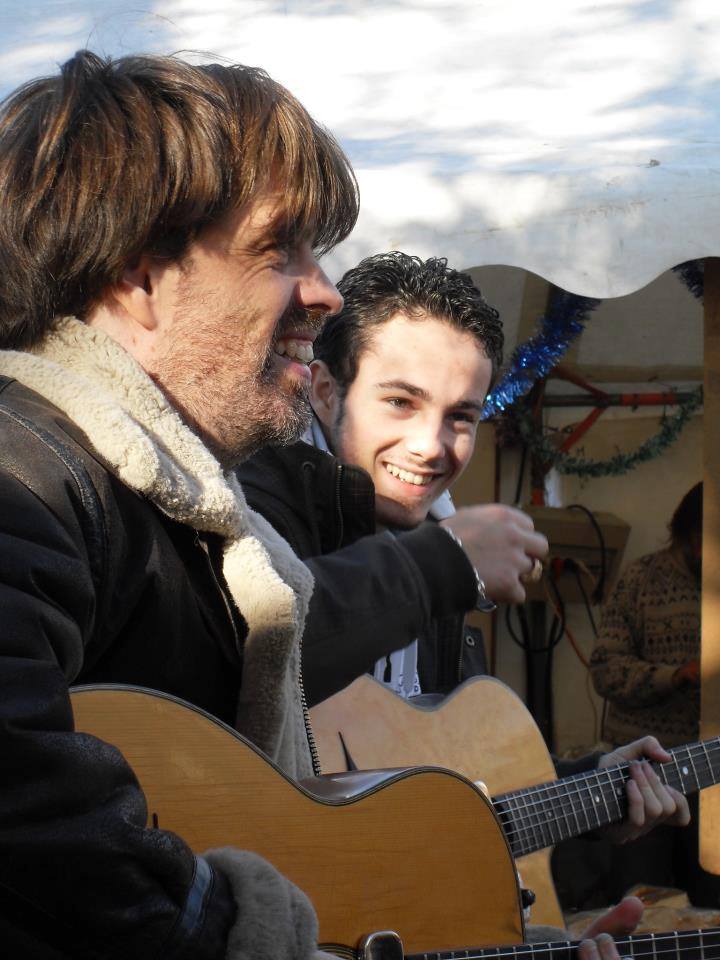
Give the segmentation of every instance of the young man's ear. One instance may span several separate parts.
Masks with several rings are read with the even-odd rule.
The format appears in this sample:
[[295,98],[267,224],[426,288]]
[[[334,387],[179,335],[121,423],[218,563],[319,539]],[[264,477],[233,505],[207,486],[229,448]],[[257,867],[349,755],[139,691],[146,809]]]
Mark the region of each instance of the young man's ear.
[[314,360],[310,366],[312,380],[310,394],[310,398],[313,409],[326,431],[331,430],[335,422],[339,408],[340,400],[338,384],[323,360]]

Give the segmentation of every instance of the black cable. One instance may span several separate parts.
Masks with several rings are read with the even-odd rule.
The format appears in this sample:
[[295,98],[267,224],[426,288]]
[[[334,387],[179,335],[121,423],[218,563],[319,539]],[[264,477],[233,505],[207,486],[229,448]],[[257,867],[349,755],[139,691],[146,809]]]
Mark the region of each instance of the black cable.
[[514,500],[513,503],[517,505],[520,501],[522,492],[522,486],[525,472],[528,450],[528,445],[526,442],[523,446]]
[[505,608],[505,625],[507,628],[510,635],[510,639],[519,646],[521,650],[527,650],[528,646],[524,638],[521,640],[513,629],[512,623],[510,616],[513,608],[510,602]]
[[578,586],[583,598],[584,603],[595,638],[598,638],[598,631],[587,592],[584,585],[580,569],[577,565],[574,565],[574,572]]
[[[547,653],[556,647],[560,640],[564,631],[565,625],[564,612],[560,622],[556,615],[550,629],[548,644],[541,647],[530,647],[530,630],[524,605],[514,605],[521,628],[522,639],[516,634],[511,621],[511,612],[513,605],[507,604],[505,612],[505,622],[511,638],[519,647],[527,652],[538,653]],[[561,627],[557,631],[558,622]]]
[[566,618],[565,604],[561,596],[556,583],[554,577],[548,575],[548,581],[555,596],[557,611],[559,611],[560,616],[555,612],[549,635],[551,648],[557,645],[565,632]]
[[600,575],[596,586],[592,596],[593,603],[597,604],[601,603],[604,593],[607,569],[607,552],[603,534],[593,512],[583,505],[579,504],[570,504],[567,509],[573,509],[580,510],[586,514],[592,525],[597,536],[600,548]]

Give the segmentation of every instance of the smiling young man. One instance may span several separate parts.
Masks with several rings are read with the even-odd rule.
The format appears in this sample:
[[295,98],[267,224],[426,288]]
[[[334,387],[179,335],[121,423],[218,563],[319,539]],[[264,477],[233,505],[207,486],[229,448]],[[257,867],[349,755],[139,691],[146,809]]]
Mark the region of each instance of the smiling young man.
[[[480,639],[463,627],[464,614],[480,600],[521,600],[524,595],[521,578],[546,551],[546,543],[522,512],[500,506],[476,507],[454,513],[448,491],[472,457],[480,411],[502,348],[502,330],[497,312],[486,303],[469,278],[436,259],[423,262],[398,252],[366,259],[340,281],[346,305],[316,341],[311,400],[315,418],[305,444],[263,450],[238,470],[249,502],[270,521],[307,563],[317,579],[303,645],[304,676],[310,704],[326,698],[378,662],[376,674],[402,693],[448,692],[462,679],[482,671],[484,658]],[[430,512],[439,523],[424,523]]]

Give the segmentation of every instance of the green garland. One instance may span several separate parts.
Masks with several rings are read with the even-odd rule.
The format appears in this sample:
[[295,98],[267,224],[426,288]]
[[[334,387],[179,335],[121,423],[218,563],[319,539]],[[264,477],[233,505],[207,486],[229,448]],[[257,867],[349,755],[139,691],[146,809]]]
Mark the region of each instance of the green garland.
[[641,463],[655,458],[665,451],[678,437],[686,423],[703,402],[703,389],[701,385],[688,397],[678,403],[678,408],[670,417],[664,417],[659,431],[630,453],[620,453],[605,461],[582,458],[562,453],[543,437],[536,434],[536,427],[529,409],[517,410],[517,424],[520,435],[531,451],[562,474],[572,474],[582,477],[618,476],[628,472]]

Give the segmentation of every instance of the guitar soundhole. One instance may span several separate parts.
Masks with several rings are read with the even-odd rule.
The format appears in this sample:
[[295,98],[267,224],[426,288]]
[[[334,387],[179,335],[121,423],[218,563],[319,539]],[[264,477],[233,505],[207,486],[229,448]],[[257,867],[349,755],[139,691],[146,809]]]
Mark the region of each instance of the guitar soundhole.
[[157,813],[153,812],[151,816],[151,823],[153,829],[159,829],[159,818]]

